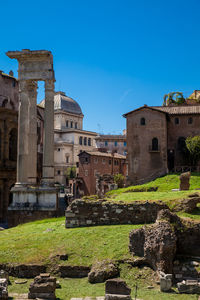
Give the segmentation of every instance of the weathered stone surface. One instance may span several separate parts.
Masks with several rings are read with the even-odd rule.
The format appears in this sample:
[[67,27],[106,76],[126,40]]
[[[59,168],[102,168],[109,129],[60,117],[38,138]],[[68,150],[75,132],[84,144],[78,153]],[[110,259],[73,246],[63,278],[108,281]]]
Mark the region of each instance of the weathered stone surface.
[[189,182],[190,180],[191,173],[189,172],[184,172],[186,173],[182,173],[180,176],[180,190],[189,190],[190,184]]
[[165,292],[167,292],[171,290],[172,284],[172,274],[166,274],[162,272],[160,272],[160,291]]
[[151,223],[155,221],[157,216],[158,211],[169,208],[162,202],[142,202],[136,201],[130,204],[122,203],[113,203],[108,201],[102,200],[93,201],[77,199],[71,203],[68,207],[66,211],[66,228],[70,228],[84,226],[104,225],[125,224],[134,224]]
[[92,268],[89,274],[88,275],[88,281],[91,283],[98,283],[106,281],[106,280],[111,278],[118,277],[119,275],[119,270],[118,268],[113,262],[104,260],[105,261],[98,262],[92,266]]
[[114,278],[116,279],[110,279],[106,281],[105,288],[105,293],[108,294],[126,295],[130,295],[131,293],[131,289],[127,286],[126,282],[119,278]]
[[163,210],[163,214],[159,215],[158,221],[154,224],[150,226],[139,229],[133,230],[130,234],[130,241],[129,248],[131,252],[135,255],[144,256],[146,260],[153,269],[162,271],[165,273],[172,273],[172,269],[173,265],[172,263],[175,256],[176,250],[176,242],[177,238],[169,222],[161,219],[161,216],[166,215],[165,217],[169,217],[167,211],[165,214]]
[[173,209],[173,211],[177,212],[179,211],[183,211],[189,213],[190,213],[195,209],[197,208],[197,204],[200,203],[200,196],[198,193],[194,193],[190,195],[185,199],[181,199],[180,201],[176,201],[178,202],[177,204]]
[[30,285],[28,297],[30,299],[42,298],[43,299],[49,299],[53,300],[56,299],[55,293],[56,287],[56,279],[55,277],[51,277],[50,274],[46,273],[44,273],[39,276],[35,277],[34,282]]
[[179,293],[194,294],[200,294],[200,282],[197,280],[183,280],[183,281],[178,283],[177,285]]
[[105,300],[131,300],[131,296],[129,295],[125,295],[111,294],[106,294],[105,296]]
[[[175,255],[179,255],[200,256],[200,246],[199,242],[200,238],[200,223],[190,221],[181,219],[176,215],[168,210],[161,210],[158,214],[157,220],[155,224],[144,227],[138,230],[133,230],[130,234],[130,242],[129,249],[134,255],[143,256],[149,265],[155,270],[163,271],[165,273],[175,274],[175,278],[178,279],[183,278],[183,273],[184,269],[180,271],[178,267],[176,262],[173,267],[173,262]],[[192,272],[188,273],[192,275]],[[191,269],[191,265],[189,269]]]
[[8,282],[6,278],[0,278],[0,300],[7,300],[8,298]]
[[0,269],[1,269],[5,271],[11,276],[21,278],[33,278],[41,273],[45,273],[46,271],[46,266],[42,265],[32,264],[28,265],[30,264],[24,265],[26,264],[16,265],[9,265],[4,264],[0,265]]
[[159,221],[159,222],[150,227],[147,231],[145,235],[144,251],[144,255],[147,260],[154,270],[158,270],[162,271],[166,273],[172,273],[173,265],[173,261],[175,256],[176,250],[176,242],[177,238],[172,228],[168,222],[164,221]]
[[84,266],[74,266],[62,265],[58,267],[58,272],[60,275],[60,277],[66,278],[64,277],[75,278],[80,278],[87,277],[89,272],[90,272],[90,267]]

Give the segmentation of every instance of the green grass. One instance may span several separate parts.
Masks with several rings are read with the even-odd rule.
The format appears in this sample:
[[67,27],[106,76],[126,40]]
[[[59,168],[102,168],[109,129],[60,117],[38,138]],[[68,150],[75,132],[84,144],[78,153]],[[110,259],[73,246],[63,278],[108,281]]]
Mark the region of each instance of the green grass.
[[[193,173],[190,180],[190,191],[172,191],[172,189],[179,189],[179,174],[171,174],[158,178],[151,182],[142,185],[134,186],[129,186],[129,187],[111,191],[107,193],[107,199],[110,201],[122,201],[126,203],[130,203],[136,201],[162,201],[168,205],[171,210],[177,204],[178,200],[185,198],[190,194],[194,192],[197,192],[200,187],[200,173]],[[140,192],[134,192],[139,189],[146,190],[152,188],[157,187],[157,191],[147,192],[148,191]],[[196,219],[200,219],[200,213],[197,213],[191,218]],[[189,214],[186,216],[189,217]]]
[[[172,190],[173,189],[178,189],[179,187],[180,180],[179,179],[180,174],[170,174],[165,176],[155,179],[155,180],[142,185],[130,186],[126,188],[123,188],[116,190],[111,191],[106,194],[111,195],[109,196],[120,194],[126,192],[130,192],[136,189],[148,188],[153,187],[158,187],[157,193],[158,192],[168,192]],[[190,183],[190,190],[199,189],[200,187],[200,173],[193,173],[191,174]]]
[[[132,290],[132,299],[134,299],[135,293],[135,289],[136,283],[138,287],[137,298],[145,300],[190,300],[198,299],[196,295],[177,294],[177,290],[173,289],[172,293],[161,293],[159,289],[159,285],[155,283],[156,278],[155,274],[151,269],[147,268],[140,269],[138,268],[131,268],[125,264],[124,265],[120,265],[121,269],[121,278],[125,280]],[[77,279],[72,279],[68,278],[64,279],[58,278],[60,282],[62,288],[56,290],[56,295],[58,299],[63,300],[68,300],[73,297],[84,297],[88,296],[93,297],[100,296],[104,296],[105,292],[105,283],[91,284],[89,283],[87,278]],[[30,284],[33,280],[28,280],[26,284],[18,285],[14,283],[15,278],[11,278],[11,282],[12,284],[9,288],[9,293],[28,293],[28,289]],[[147,286],[153,286],[153,289],[148,289]]]
[[[130,257],[128,249],[128,242],[129,232],[133,229],[143,225],[122,225],[108,226],[88,227],[69,229],[65,229],[64,225],[65,221],[63,217],[56,219],[47,219],[43,221],[37,221],[17,226],[17,227],[6,230],[0,232],[0,263],[45,263],[43,264],[55,263],[71,265],[92,265],[96,260],[111,259],[117,260]],[[58,263],[54,257],[58,254],[68,254],[69,258],[66,262],[58,261]],[[52,231],[47,232],[47,229],[51,229]]]

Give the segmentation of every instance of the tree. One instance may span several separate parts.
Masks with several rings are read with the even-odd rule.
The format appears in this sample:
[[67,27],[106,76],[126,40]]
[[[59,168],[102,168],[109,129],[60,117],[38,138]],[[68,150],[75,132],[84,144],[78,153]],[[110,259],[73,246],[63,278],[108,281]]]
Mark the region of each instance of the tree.
[[76,168],[77,167],[73,166],[68,168],[67,169],[66,175],[68,179],[72,179],[76,177]]
[[125,178],[122,174],[118,173],[120,174],[115,174],[114,177],[114,182],[119,186],[117,187],[122,188],[124,186]]
[[192,137],[188,137],[186,140],[186,146],[189,151],[190,155],[190,161],[193,166],[197,165],[198,162],[200,158],[200,136],[196,136]]

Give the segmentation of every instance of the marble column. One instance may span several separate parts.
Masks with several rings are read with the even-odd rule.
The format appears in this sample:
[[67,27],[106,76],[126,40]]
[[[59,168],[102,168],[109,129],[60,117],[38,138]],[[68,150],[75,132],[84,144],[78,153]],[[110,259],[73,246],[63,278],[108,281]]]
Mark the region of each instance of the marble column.
[[29,163],[28,159],[29,147],[28,148],[29,140],[29,101],[28,97],[27,84],[26,80],[20,80],[19,83],[19,106],[18,127],[18,145],[17,166],[17,184],[22,184],[20,185],[27,184],[28,182],[28,169]]
[[36,184],[37,178],[37,82],[28,79],[27,84],[27,88],[29,103],[29,141],[28,148],[29,146],[28,175],[28,182],[31,184]]
[[43,183],[49,184],[53,184],[54,182],[54,80],[46,80],[45,83],[45,100],[44,121],[44,141],[43,160]]

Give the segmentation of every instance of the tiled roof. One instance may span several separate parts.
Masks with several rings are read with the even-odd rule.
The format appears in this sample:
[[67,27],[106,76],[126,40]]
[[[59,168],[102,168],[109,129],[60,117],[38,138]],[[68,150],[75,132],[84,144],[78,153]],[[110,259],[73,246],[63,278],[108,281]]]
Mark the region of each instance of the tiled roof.
[[98,139],[124,139],[125,140],[126,139],[126,135],[108,135],[110,134],[106,135],[102,134],[100,135],[99,135],[95,138]]
[[148,109],[159,111],[163,113],[166,113],[171,115],[186,114],[200,114],[200,105],[189,105],[171,106],[148,106],[146,105],[139,108],[129,112],[123,115],[125,117],[130,114],[137,111],[145,108]]
[[83,153],[84,152],[88,153],[89,155],[96,156],[112,157],[122,159],[126,159],[126,156],[116,153],[112,154],[113,153],[109,153],[97,151],[84,151],[79,154],[79,155]]
[[194,105],[196,106],[190,105],[187,105],[183,106],[163,106],[151,107],[153,108],[169,114],[200,114],[200,105]]

